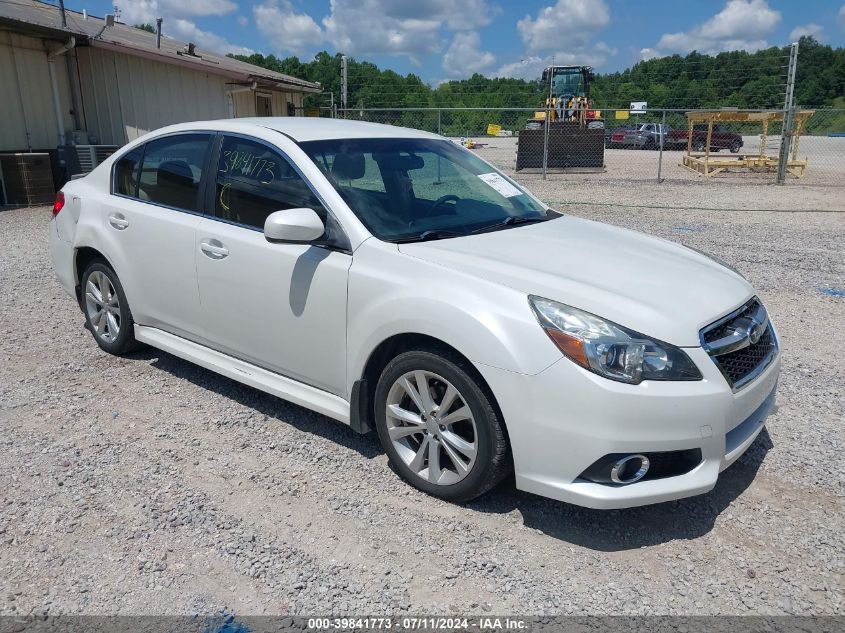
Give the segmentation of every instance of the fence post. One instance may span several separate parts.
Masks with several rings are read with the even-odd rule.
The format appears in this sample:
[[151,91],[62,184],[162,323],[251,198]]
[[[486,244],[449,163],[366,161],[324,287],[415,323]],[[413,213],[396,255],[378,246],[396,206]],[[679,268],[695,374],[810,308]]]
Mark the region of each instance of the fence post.
[[663,111],[661,128],[659,135],[659,148],[658,167],[657,180],[658,184],[662,182],[662,158],[664,145],[664,141],[666,130],[666,110],[664,109]]
[[441,119],[441,110],[439,107],[437,113],[438,118],[437,129],[437,133],[442,136]]
[[782,137],[779,155],[777,176],[776,181],[777,184],[785,184],[793,132],[794,124],[794,102],[793,98],[798,50],[798,43],[794,42],[791,46],[787,85],[784,107],[784,118],[782,132]]

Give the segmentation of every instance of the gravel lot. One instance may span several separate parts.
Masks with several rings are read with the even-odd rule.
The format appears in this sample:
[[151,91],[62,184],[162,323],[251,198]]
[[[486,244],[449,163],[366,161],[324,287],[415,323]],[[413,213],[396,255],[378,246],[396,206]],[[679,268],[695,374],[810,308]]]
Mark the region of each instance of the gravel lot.
[[[544,182],[538,170],[523,170],[516,175],[518,179],[529,184],[533,190],[547,200],[585,202],[595,204],[657,205],[671,208],[692,207],[708,209],[801,210],[845,210],[845,138],[803,137],[800,143],[799,158],[808,158],[807,176],[801,180],[789,177],[785,186],[775,185],[775,173],[728,172],[705,178],[680,166],[683,151],[664,151],[662,161],[661,184],[657,184],[659,152],[646,150],[605,149],[605,170],[599,173],[556,173]],[[514,172],[517,138],[476,138],[487,146],[476,150],[479,155],[513,176]],[[746,136],[743,151],[751,154],[759,153],[759,137]],[[714,156],[721,158],[734,155],[725,150]]]
[[[749,452],[724,474],[714,492],[692,499],[624,511],[591,511],[518,492],[507,481],[482,500],[458,507],[412,491],[392,473],[374,435],[360,436],[340,424],[149,348],[123,359],[101,353],[84,327],[81,313],[55,282],[46,249],[47,208],[0,211],[2,302],[0,306],[0,497],[0,614],[192,614],[226,610],[240,614],[523,613],[843,614],[845,514],[843,470],[845,393],[845,300],[822,292],[845,287],[845,214],[682,211],[570,205],[567,212],[631,227],[706,249],[739,267],[757,287],[782,335],[784,362],[778,410]],[[536,190],[550,200],[575,200],[567,181],[555,180]],[[841,206],[841,192],[803,189],[808,194]],[[615,190],[594,188],[593,194],[613,198]]]

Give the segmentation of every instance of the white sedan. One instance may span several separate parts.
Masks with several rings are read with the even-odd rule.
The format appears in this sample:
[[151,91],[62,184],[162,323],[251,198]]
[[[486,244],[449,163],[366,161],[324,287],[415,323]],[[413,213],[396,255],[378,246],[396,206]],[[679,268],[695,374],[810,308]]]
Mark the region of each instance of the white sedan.
[[614,508],[660,502],[706,492],[755,439],[773,405],[780,363],[778,337],[754,289],[738,272],[700,252],[656,238],[558,213],[473,153],[439,136],[413,130],[352,121],[297,118],[261,118],[189,123],[164,128],[131,142],[85,177],[68,183],[57,196],[50,228],[50,250],[59,282],[78,301],[96,343],[108,353],[121,354],[145,343],[246,384],[332,417],[363,433],[374,428],[396,471],[413,486],[444,499],[464,501],[485,493],[513,471],[518,489],[589,507]]

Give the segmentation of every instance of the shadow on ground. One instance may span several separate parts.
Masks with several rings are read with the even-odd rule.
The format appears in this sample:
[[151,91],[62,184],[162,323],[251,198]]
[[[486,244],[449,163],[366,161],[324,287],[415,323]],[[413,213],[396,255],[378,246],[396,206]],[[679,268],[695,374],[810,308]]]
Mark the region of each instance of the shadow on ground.
[[328,417],[238,382],[160,350],[146,347],[127,356],[132,359],[148,361],[152,367],[156,368],[234,401],[280,423],[289,425],[303,432],[325,438],[344,447],[357,452],[367,459],[371,459],[383,453],[375,434],[362,435],[355,432],[350,427]]
[[[676,501],[621,510],[594,510],[548,499],[516,490],[512,476],[485,496],[464,505],[469,511],[502,515],[517,510],[522,516],[525,525],[554,538],[597,551],[621,551],[656,545],[675,540],[697,539],[711,531],[718,516],[750,486],[773,443],[765,428],[744,455],[721,475],[715,488],[709,493]],[[151,361],[152,366],[237,402],[283,424],[288,424],[301,431],[325,438],[371,459],[383,453],[375,433],[360,436],[350,428],[327,417],[217,374],[167,353],[149,347],[128,356],[133,359]],[[406,485],[397,476],[395,486]]]
[[713,527],[718,516],[751,485],[767,453],[774,446],[765,427],[746,453],[729,468],[721,474],[715,488],[706,494],[670,502],[620,510],[595,510],[555,501],[515,490],[512,483],[505,482],[491,493],[469,504],[468,507],[480,512],[501,513],[517,510],[522,516],[525,525],[552,537],[586,548],[602,551],[621,551],[656,545],[670,541],[695,539],[708,533]]

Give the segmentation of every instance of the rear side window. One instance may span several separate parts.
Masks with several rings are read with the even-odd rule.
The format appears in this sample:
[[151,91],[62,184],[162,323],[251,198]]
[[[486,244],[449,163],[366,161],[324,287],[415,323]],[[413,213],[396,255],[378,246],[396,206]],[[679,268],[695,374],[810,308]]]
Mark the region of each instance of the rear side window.
[[235,137],[225,137],[221,147],[216,173],[215,194],[215,213],[218,218],[260,229],[263,229],[267,216],[276,211],[294,208],[311,208],[326,222],[327,212],[313,192],[286,159],[266,145],[247,139]]
[[132,150],[124,155],[116,162],[114,172],[114,193],[132,197],[137,197],[138,176],[140,172],[141,161],[143,156],[143,146]]
[[209,148],[211,136],[207,134],[186,134],[169,136],[146,143],[140,175],[137,196],[140,200],[190,211],[198,211],[199,187],[203,168]]

